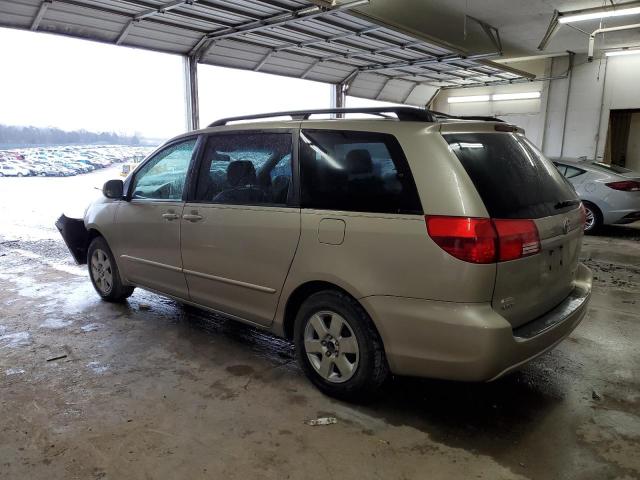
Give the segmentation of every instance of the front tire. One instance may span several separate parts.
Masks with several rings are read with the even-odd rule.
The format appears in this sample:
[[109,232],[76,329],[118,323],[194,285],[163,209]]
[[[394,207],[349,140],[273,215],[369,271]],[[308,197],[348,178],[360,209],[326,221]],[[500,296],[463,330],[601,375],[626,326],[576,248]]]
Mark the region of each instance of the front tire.
[[103,300],[110,302],[121,302],[132,295],[135,288],[123,285],[114,257],[105,239],[99,236],[93,239],[89,246],[87,256],[87,262],[90,278],[95,290]]
[[302,304],[295,319],[294,336],[298,361],[302,369],[314,385],[327,395],[350,401],[365,401],[372,398],[389,376],[389,371],[382,342],[370,318],[364,310],[353,298],[342,292],[331,290],[327,290],[313,294]]

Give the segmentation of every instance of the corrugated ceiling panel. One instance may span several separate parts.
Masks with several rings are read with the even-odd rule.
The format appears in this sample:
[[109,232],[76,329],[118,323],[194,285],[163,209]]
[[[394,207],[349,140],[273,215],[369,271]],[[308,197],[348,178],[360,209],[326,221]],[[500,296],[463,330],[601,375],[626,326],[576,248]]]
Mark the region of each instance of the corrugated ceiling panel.
[[[264,0],[208,0],[177,3],[167,0],[56,0],[48,4],[39,26],[40,30],[108,42],[116,42],[119,38],[120,44],[179,54],[196,53],[202,63],[232,67],[335,83],[351,79],[350,95],[420,104],[435,86],[458,86],[463,84],[521,78],[518,74],[504,72],[500,66],[460,57],[452,64],[435,57],[454,55],[452,51],[442,46],[366,20],[341,7],[331,10],[321,10],[310,0],[279,0],[275,2]],[[0,0],[0,25],[30,28],[42,4],[40,0]],[[420,83],[429,83],[431,87],[423,87]],[[135,16],[145,13],[144,20]]]
[[12,27],[29,28],[38,10],[38,6],[33,6],[27,3],[19,2],[0,2],[0,22],[5,25]]

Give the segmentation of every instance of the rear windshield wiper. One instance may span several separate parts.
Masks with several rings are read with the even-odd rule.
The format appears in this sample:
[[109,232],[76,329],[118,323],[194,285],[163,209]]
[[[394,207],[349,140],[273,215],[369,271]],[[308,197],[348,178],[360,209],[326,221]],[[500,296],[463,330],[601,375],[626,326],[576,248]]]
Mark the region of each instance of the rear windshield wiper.
[[559,202],[558,203],[554,205],[555,210],[559,209],[579,204],[581,201],[578,199],[574,199],[572,200],[567,200]]

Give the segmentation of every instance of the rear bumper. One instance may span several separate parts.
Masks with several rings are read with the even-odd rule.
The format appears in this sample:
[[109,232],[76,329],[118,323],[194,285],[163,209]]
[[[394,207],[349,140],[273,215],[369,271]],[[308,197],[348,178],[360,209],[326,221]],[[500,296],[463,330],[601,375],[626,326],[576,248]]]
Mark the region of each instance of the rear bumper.
[[621,224],[625,224],[632,223],[638,221],[640,221],[640,211],[632,211],[632,212],[625,215],[614,223]]
[[391,370],[394,374],[465,381],[490,381],[518,368],[555,346],[572,332],[585,316],[591,293],[592,275],[590,270],[581,263],[577,271],[574,290],[563,302],[551,311],[533,321],[514,330],[511,325],[488,304],[465,304],[393,297],[377,296],[362,298],[361,302],[371,315],[382,337]]

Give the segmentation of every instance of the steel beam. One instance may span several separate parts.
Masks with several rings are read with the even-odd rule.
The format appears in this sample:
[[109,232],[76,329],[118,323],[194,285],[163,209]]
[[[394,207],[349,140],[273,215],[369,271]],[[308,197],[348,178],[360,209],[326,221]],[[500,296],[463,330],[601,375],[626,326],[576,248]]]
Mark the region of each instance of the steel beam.
[[129,33],[131,29],[136,21],[134,20],[130,20],[124,27],[116,40],[116,45],[120,45],[124,40]]
[[186,111],[186,122],[187,130],[191,131],[199,129],[199,110],[198,87],[197,62],[194,57],[184,56],[183,59],[183,67],[184,87]]
[[253,71],[259,71],[273,54],[275,53],[274,50],[270,50],[261,60],[254,68]]
[[455,54],[443,55],[435,58],[419,59],[408,61],[397,62],[386,64],[374,64],[367,66],[360,67],[360,70],[364,72],[370,72],[388,70],[409,67],[417,67],[427,65],[442,63],[449,63],[461,60],[476,60],[490,58],[496,56],[496,53],[488,53],[465,56]]
[[134,15],[134,20],[143,20],[152,16],[159,14],[163,14],[172,10],[185,4],[189,4],[190,5],[198,1],[196,0],[174,0],[169,2],[168,2],[161,5],[156,8],[152,8],[144,11],[138,14]]
[[192,52],[200,59],[208,50],[213,42],[263,30],[305,19],[310,19],[332,14],[344,10],[368,3],[370,0],[353,0],[347,3],[339,5],[330,9],[326,9],[318,6],[305,7],[290,11],[286,13],[278,14],[258,20],[248,22],[232,27],[212,32],[205,35],[205,40],[196,52]]
[[547,46],[559,28],[560,24],[559,23],[559,12],[555,9],[553,15],[547,30],[537,49],[541,51],[545,50]]
[[417,82],[409,91],[402,100],[401,103],[404,104],[405,104],[417,88],[419,84]]
[[115,44],[119,45],[124,41],[134,24],[141,21],[158,14],[163,14],[172,10],[185,4],[192,4],[199,0],[175,0],[163,4],[155,8],[151,8],[144,11],[133,16],[131,20],[127,23],[119,35]]
[[305,79],[318,64],[322,62],[323,61],[319,59],[317,60],[316,60],[312,63],[309,66],[302,74],[300,77],[301,79]]
[[38,29],[40,23],[46,12],[48,8],[52,3],[52,0],[43,0],[33,20],[31,25],[30,30],[35,31]]
[[[278,51],[294,48],[303,48],[321,44],[332,43],[340,40],[344,40],[353,37],[358,37],[381,29],[383,27],[372,27],[357,31],[349,31],[348,33],[340,34],[329,37],[318,37],[308,32],[295,29],[294,32],[313,37],[314,39],[300,42],[289,42],[289,44],[281,47],[276,47],[275,50]],[[284,26],[288,29],[294,30],[289,26]]]
[[393,77],[389,77],[384,83],[383,85],[377,93],[375,97],[375,101],[376,100],[380,99],[381,95],[386,88],[390,83],[390,82],[394,80],[394,78]]

